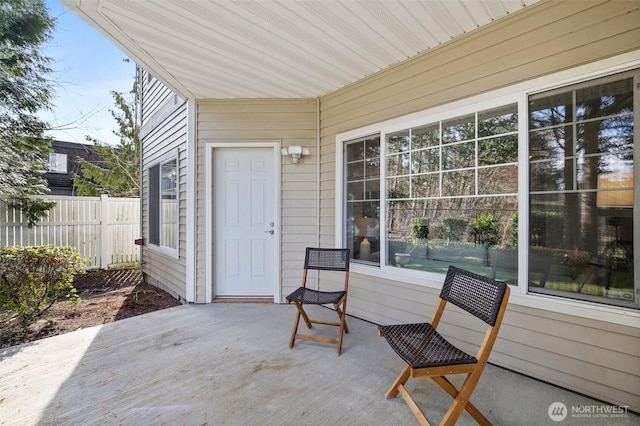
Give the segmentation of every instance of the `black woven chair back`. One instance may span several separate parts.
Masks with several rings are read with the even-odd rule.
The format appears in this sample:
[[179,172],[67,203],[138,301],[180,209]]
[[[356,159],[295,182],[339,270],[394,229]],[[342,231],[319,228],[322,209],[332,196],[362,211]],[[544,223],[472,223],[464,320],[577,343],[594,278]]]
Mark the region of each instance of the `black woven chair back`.
[[504,297],[507,284],[451,266],[450,266],[441,292],[440,297],[448,302],[452,303],[479,318],[491,326],[495,325],[500,306]]
[[349,271],[350,255],[350,250],[348,249],[311,248],[306,248],[304,268],[311,270],[322,270],[345,271]]

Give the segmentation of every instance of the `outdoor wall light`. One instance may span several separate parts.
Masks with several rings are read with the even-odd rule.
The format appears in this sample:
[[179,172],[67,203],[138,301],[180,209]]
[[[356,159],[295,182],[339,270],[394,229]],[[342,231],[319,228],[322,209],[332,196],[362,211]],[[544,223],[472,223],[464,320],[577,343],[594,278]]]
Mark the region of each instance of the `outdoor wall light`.
[[281,149],[282,156],[291,155],[291,159],[292,163],[296,164],[302,161],[304,156],[309,154],[309,149],[299,146],[292,146],[286,147]]

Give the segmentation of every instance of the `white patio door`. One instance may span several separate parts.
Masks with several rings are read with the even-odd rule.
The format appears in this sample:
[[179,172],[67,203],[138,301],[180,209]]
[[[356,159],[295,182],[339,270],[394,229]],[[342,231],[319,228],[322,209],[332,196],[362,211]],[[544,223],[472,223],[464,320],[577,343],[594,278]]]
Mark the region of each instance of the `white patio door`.
[[276,183],[274,153],[273,148],[224,148],[214,149],[213,173],[214,259],[214,292],[217,297],[257,297],[274,296],[277,275],[276,254],[277,249],[276,222],[277,207],[275,188]]

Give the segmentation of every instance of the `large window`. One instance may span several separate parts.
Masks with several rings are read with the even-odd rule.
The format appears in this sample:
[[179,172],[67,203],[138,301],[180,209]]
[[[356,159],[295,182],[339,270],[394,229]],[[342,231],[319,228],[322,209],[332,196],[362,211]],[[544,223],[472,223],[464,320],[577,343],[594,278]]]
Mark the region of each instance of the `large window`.
[[634,213],[635,197],[634,128],[639,80],[637,70],[535,94],[520,92],[501,98],[510,100],[474,109],[459,102],[450,112],[444,107],[407,119],[412,124],[403,126],[400,118],[356,132],[367,132],[372,136],[338,139],[342,149],[343,209],[341,234],[344,246],[352,248],[354,265],[366,265],[372,274],[392,277],[401,272],[409,279],[423,279],[419,271],[445,273],[450,264],[519,286],[522,293],[568,298],[638,308],[640,289],[634,248],[637,225]]
[[618,304],[635,301],[634,276],[633,212],[634,196],[634,80],[633,75],[622,75],[533,96],[529,100],[530,162],[529,291]]
[[177,159],[174,157],[149,168],[149,241],[150,244],[171,249],[177,249],[178,229],[178,217],[177,200],[178,176]]
[[515,283],[517,279],[517,267],[513,229],[517,204],[518,117],[517,106],[513,104],[435,122],[391,133],[386,136],[385,156],[386,164],[386,220],[387,264],[397,267],[445,273],[450,263],[486,275],[501,275],[502,279]]

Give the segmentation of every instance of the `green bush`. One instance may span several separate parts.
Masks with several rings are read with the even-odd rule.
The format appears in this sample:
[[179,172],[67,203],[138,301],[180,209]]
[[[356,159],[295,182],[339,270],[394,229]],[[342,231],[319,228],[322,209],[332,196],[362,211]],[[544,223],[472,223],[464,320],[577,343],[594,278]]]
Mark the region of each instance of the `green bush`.
[[510,242],[512,247],[517,248],[518,246],[518,212],[514,212],[511,216],[511,225]]
[[500,231],[499,226],[499,220],[496,215],[484,212],[479,214],[471,224],[471,231],[475,244],[485,244],[489,246],[497,244],[499,240]]
[[411,219],[411,234],[414,239],[420,240],[429,238],[429,219],[425,217],[416,217]]
[[84,270],[88,260],[82,258],[76,250],[70,247],[40,246],[34,247],[12,247],[0,248],[0,312],[17,314],[25,325],[37,320],[41,315],[57,301],[67,299],[75,304],[80,300],[73,283],[74,276]]
[[447,239],[454,241],[462,241],[469,222],[465,219],[459,218],[446,218],[442,220],[442,229],[443,233]]

